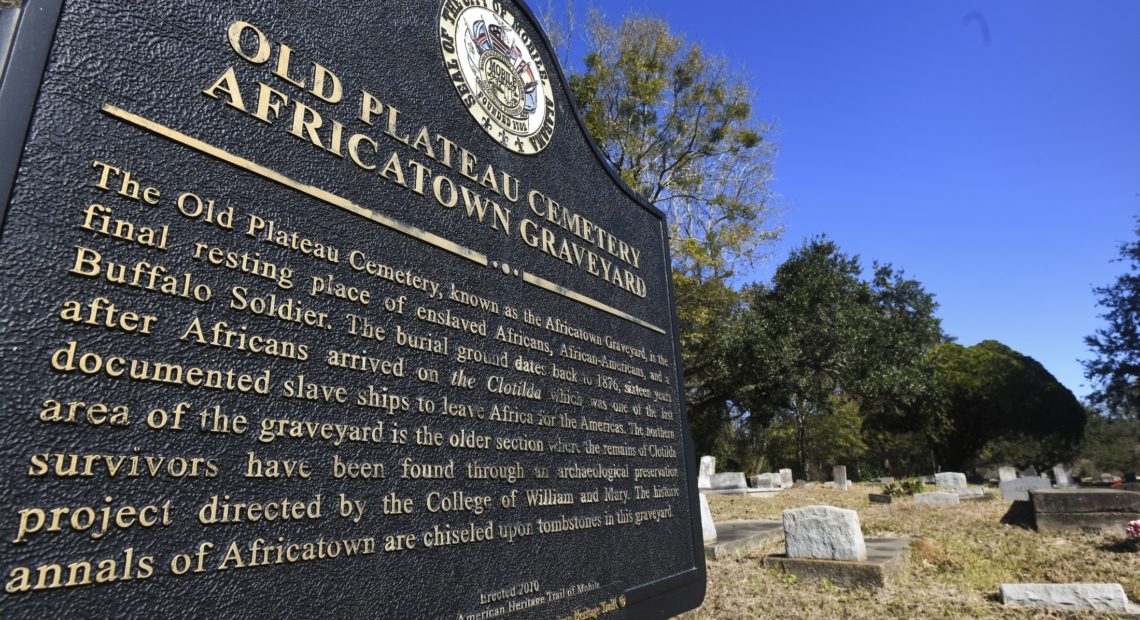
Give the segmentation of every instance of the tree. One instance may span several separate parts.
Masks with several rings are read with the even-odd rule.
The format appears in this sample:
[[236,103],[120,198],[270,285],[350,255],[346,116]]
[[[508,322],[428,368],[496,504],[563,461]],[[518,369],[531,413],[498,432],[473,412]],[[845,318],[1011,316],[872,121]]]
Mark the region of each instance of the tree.
[[[1120,256],[1118,261],[1127,264],[1128,268],[1112,285],[1093,289],[1098,297],[1098,305],[1107,310],[1101,316],[1108,324],[1084,339],[1095,357],[1084,362],[1085,376],[1096,386],[1090,398],[1095,403],[1103,406],[1109,415],[1140,418],[1140,240],[1120,244]],[[1140,237],[1140,220],[1135,233]]]
[[752,264],[762,256],[765,245],[777,239],[781,230],[770,225],[774,211],[770,185],[775,150],[768,125],[752,119],[752,93],[744,77],[732,71],[724,59],[707,54],[672,31],[661,18],[632,14],[616,27],[606,23],[600,13],[592,10],[587,18],[587,47],[583,72],[570,77],[571,88],[588,129],[625,183],[667,214],[689,415],[693,430],[702,449],[736,441],[728,421],[733,417],[723,356],[724,340],[720,330],[741,300],[731,281],[736,269]]
[[732,72],[724,59],[704,53],[701,48],[672,33],[664,19],[633,14],[616,27],[607,24],[598,11],[591,11],[587,19],[589,51],[584,59],[585,72],[570,77],[570,85],[588,129],[626,183],[668,214],[675,271],[699,282],[729,278],[738,265],[753,263],[765,244],[777,238],[781,230],[768,226],[773,210],[770,185],[775,148],[768,138],[772,128],[752,119],[752,93],[743,77]]
[[939,399],[953,429],[936,447],[940,465],[958,470],[1010,462],[1022,465],[1045,464],[1071,458],[1081,441],[1086,417],[1084,409],[1069,390],[1061,384],[1037,361],[993,340],[987,340],[969,348],[949,342],[935,347],[930,354],[940,392]]

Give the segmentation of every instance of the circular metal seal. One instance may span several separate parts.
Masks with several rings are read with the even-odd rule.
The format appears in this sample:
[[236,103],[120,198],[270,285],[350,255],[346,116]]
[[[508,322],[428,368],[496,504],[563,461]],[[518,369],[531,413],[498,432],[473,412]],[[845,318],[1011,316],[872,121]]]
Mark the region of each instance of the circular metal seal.
[[535,154],[547,147],[553,134],[555,114],[551,84],[536,43],[512,13],[499,0],[444,0],[440,14],[440,39],[446,70],[462,102],[484,130],[506,148],[520,154]]

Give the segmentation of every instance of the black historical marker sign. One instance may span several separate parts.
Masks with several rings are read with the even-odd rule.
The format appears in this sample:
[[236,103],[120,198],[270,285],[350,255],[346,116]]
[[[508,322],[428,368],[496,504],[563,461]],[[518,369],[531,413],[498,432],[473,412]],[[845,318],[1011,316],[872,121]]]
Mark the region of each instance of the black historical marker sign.
[[44,0],[1,11],[0,238],[0,394],[5,420],[0,437],[3,616],[498,618],[661,617],[699,605],[705,578],[691,445],[686,428],[663,216],[622,186],[585,133],[544,36],[529,8],[508,0],[189,2]]

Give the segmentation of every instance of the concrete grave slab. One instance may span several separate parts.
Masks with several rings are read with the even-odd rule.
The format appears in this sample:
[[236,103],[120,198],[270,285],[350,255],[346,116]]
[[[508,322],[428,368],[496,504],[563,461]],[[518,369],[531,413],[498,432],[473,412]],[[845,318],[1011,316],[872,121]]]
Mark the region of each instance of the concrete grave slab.
[[862,587],[879,588],[884,586],[904,568],[909,552],[910,540],[905,538],[867,538],[865,542],[867,556],[865,561],[844,561],[789,557],[785,555],[771,555],[764,558],[764,567],[777,568],[803,579],[821,580],[825,579],[842,587]]
[[957,493],[937,492],[930,492],[928,493],[918,493],[913,496],[913,501],[918,504],[939,505],[956,505],[960,503],[960,498]]
[[1056,609],[1073,612],[1120,612],[1136,614],[1140,608],[1130,603],[1121,584],[1097,583],[1068,583],[1066,584],[1001,584],[1000,589],[1003,604],[1008,607]]
[[1113,489],[1043,489],[1030,492],[1037,531],[1075,530],[1123,534],[1129,522],[1140,518],[1140,492]]
[[775,520],[733,520],[718,522],[716,526],[718,537],[715,543],[705,545],[705,554],[708,559],[721,559],[731,554],[738,554],[757,548],[770,541],[782,539],[784,535],[782,522]]

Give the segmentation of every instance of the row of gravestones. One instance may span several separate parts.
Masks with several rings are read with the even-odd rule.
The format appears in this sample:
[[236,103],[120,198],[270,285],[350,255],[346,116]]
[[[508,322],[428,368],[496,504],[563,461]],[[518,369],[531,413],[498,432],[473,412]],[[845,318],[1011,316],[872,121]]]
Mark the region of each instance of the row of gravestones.
[[[764,560],[765,567],[779,567],[793,574],[816,579],[823,577],[842,586],[884,586],[889,578],[901,570],[909,550],[909,539],[865,539],[862,533],[858,513],[853,510],[824,505],[783,510],[784,555],[769,555]],[[1000,586],[1000,596],[1006,608],[1053,609],[1071,612],[1090,611],[1113,612],[1136,615],[1140,608],[1130,602],[1121,585],[1117,583],[1078,583],[1036,584],[1004,583]],[[705,496],[701,494],[701,512],[706,544],[716,540],[716,532]],[[957,475],[943,477],[943,482],[954,488],[958,480]],[[875,544],[875,559],[869,558],[868,547]]]
[[698,489],[712,491],[746,491],[751,488],[766,490],[775,490],[793,487],[793,477],[791,469],[782,469],[777,473],[767,473],[754,476],[749,481],[743,472],[716,472],[716,456],[704,456],[700,458],[698,484]]

